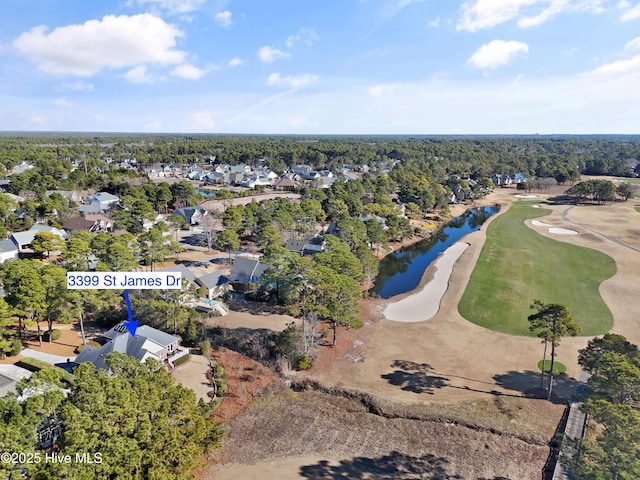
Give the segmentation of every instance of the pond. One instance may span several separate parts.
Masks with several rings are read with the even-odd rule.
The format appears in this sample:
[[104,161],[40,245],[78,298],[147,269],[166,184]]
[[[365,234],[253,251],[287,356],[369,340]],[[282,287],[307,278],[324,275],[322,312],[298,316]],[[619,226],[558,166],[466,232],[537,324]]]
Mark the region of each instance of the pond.
[[372,293],[383,298],[388,298],[416,289],[426,269],[442,252],[468,234],[479,229],[486,220],[499,211],[500,206],[487,206],[468,210],[464,215],[454,219],[432,237],[401,249],[385,257],[379,264],[379,272]]
[[205,190],[198,188],[196,188],[195,191],[196,194],[198,194],[209,197],[210,196],[215,196],[216,194],[216,192],[211,190]]

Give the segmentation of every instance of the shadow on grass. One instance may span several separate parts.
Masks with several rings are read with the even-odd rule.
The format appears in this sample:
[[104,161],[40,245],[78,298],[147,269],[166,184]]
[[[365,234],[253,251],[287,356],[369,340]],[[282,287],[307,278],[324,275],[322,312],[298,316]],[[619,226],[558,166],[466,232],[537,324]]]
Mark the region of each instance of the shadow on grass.
[[387,455],[378,458],[356,457],[350,460],[343,460],[337,465],[331,465],[327,460],[322,460],[313,465],[308,465],[300,467],[300,477],[316,480],[324,479],[343,480],[362,480],[367,479],[386,480],[409,479],[439,479],[446,480],[463,479],[460,475],[447,473],[448,460],[442,457],[438,457],[430,454],[416,457],[398,452],[392,452]]
[[417,393],[422,393],[433,394],[433,389],[442,388],[448,386],[448,378],[441,376],[433,375],[433,369],[429,364],[423,363],[418,363],[402,360],[396,360],[390,365],[397,369],[390,373],[381,375],[382,378],[386,380],[392,385],[401,387],[402,390]]
[[[493,377],[497,384],[506,389],[518,391],[530,398],[546,398],[546,389],[548,385],[549,376],[545,375],[543,384],[543,388],[540,388],[540,372],[528,370],[523,372],[517,371],[510,371],[504,374],[500,374]],[[564,404],[571,400],[572,397],[575,393],[580,382],[564,373],[554,377],[553,395],[551,400],[553,403]]]

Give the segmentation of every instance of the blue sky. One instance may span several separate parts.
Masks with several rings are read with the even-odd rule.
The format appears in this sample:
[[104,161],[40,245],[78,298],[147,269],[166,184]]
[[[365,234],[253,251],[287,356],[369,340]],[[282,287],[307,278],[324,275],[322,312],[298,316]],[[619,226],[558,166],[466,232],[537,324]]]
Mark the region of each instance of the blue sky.
[[640,0],[99,0],[2,0],[0,27],[0,131],[56,131],[323,134],[423,134],[640,133]]

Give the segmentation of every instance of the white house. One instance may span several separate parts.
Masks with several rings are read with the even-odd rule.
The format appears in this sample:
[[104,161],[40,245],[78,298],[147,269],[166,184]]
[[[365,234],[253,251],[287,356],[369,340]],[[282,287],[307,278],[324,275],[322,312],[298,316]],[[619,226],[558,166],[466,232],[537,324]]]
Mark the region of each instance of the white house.
[[106,357],[108,353],[120,352],[135,358],[142,363],[151,357],[164,365],[169,370],[173,370],[175,360],[189,354],[189,350],[179,345],[179,338],[146,325],[138,326],[135,337],[131,335],[123,323],[119,323],[104,335],[107,342],[99,348],[86,345],[76,359],[75,362],[79,364],[90,361],[96,368],[107,370]]
[[35,253],[31,247],[31,244],[34,238],[37,233],[45,232],[52,233],[59,236],[63,240],[67,240],[67,235],[65,231],[56,228],[41,224],[35,224],[30,230],[12,233],[11,240],[18,249],[20,253]]

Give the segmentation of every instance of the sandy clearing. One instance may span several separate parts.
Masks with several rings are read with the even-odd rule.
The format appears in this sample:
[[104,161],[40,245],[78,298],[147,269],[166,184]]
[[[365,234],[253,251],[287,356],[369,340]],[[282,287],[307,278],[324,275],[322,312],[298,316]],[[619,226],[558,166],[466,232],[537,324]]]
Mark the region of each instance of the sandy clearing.
[[291,323],[299,323],[299,319],[288,315],[268,314],[262,314],[256,315],[249,312],[239,311],[230,311],[227,315],[219,317],[207,317],[207,326],[212,327],[235,328],[266,329],[274,331],[282,331]]
[[433,278],[418,292],[389,304],[384,311],[385,319],[401,322],[418,322],[431,319],[437,314],[440,307],[440,303],[448,287],[450,277],[455,263],[468,247],[469,243],[457,242],[445,250],[441,256],[437,258],[433,266],[435,273]]
[[201,399],[207,403],[211,400],[208,396],[208,391],[212,389],[208,385],[208,381],[206,375],[210,368],[208,359],[203,355],[199,355],[191,354],[190,360],[186,363],[177,367],[172,373],[177,382],[184,386],[194,391],[197,399]]
[[516,194],[515,197],[522,199],[533,199],[538,198],[538,195],[533,195],[535,194],[528,195]]

